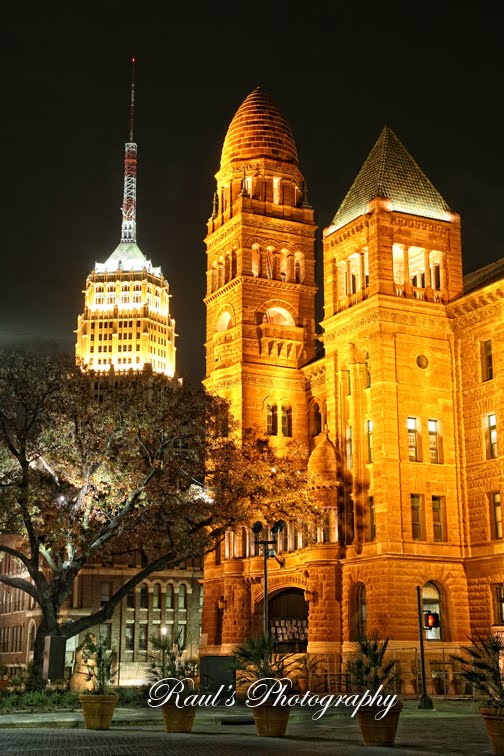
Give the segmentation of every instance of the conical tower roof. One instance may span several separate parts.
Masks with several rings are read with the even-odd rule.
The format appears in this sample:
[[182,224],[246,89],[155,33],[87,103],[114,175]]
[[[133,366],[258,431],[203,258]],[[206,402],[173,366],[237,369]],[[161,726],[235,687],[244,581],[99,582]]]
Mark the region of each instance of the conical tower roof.
[[450,212],[450,208],[392,130],[385,126],[333,219],[331,226],[340,228],[361,215],[366,213],[368,204],[372,200],[378,198],[387,198],[392,204],[392,210],[440,220],[446,220],[446,214]]
[[224,141],[221,158],[221,169],[232,162],[251,160],[259,158],[268,158],[298,164],[298,155],[293,135],[285,117],[269,96],[261,87],[257,87],[253,92],[249,94],[237,111],[231,122]]

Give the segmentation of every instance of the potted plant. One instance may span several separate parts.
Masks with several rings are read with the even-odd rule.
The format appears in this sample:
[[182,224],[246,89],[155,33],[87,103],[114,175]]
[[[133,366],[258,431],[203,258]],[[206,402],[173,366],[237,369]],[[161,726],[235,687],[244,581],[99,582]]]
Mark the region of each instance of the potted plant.
[[179,705],[173,699],[161,704],[165,732],[183,732],[187,733],[192,731],[196,710],[193,705],[179,706],[188,696],[197,693],[197,688],[195,683],[198,673],[198,664],[197,660],[187,656],[181,637],[174,642],[166,635],[166,628],[162,628],[161,635],[154,634],[149,637],[151,650],[148,656],[148,664],[146,670],[147,678],[151,684],[150,695],[150,705],[155,705],[152,701],[156,699],[158,693],[164,698],[169,691],[170,683],[161,683],[161,687],[156,690],[156,684],[163,680],[183,681],[184,685],[182,690],[177,694]]
[[347,662],[347,671],[350,675],[353,690],[363,695],[367,692],[372,695],[377,694],[382,697],[382,704],[378,701],[373,704],[362,704],[357,711],[357,717],[365,745],[390,746],[394,745],[400,714],[403,707],[402,702],[396,700],[386,713],[383,704],[385,697],[394,695],[397,685],[401,678],[400,673],[395,670],[395,660],[386,657],[389,638],[380,641],[377,631],[373,631],[367,635],[362,636],[354,645],[353,651]]
[[473,638],[469,638],[471,644],[461,647],[466,656],[454,654],[450,655],[452,659],[460,664],[460,673],[464,678],[480,695],[482,702],[479,710],[482,717],[495,755],[504,756],[504,685],[500,661],[504,650],[504,640],[500,634],[490,633],[487,637],[483,637],[478,634]]
[[98,638],[92,634],[88,634],[82,646],[83,654],[83,661],[86,667],[87,680],[91,685],[91,689],[87,692],[82,693],[79,697],[82,708],[86,729],[103,730],[109,729],[117,703],[118,697],[111,687],[115,673],[112,669],[112,650],[108,649],[104,639]]
[[[295,658],[295,654],[280,654],[276,652],[274,636],[262,634],[247,638],[243,643],[234,647],[232,654],[231,669],[240,672],[240,682],[251,685],[263,680],[261,691],[266,694],[267,687],[282,679],[289,680],[289,674],[295,673],[299,667],[299,661]],[[266,701],[253,706],[253,714],[257,735],[263,736],[280,737],[285,735],[291,708],[287,705],[274,705]]]

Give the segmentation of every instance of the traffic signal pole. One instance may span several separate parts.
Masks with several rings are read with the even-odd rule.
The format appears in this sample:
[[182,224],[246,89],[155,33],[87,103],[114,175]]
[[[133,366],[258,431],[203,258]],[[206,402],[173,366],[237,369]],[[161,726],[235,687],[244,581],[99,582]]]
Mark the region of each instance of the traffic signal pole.
[[420,709],[433,709],[433,700],[427,695],[426,688],[425,661],[424,654],[424,640],[423,633],[422,610],[421,590],[420,585],[416,587],[417,596],[418,618],[419,639],[420,645],[421,677],[421,695],[419,696],[418,707]]

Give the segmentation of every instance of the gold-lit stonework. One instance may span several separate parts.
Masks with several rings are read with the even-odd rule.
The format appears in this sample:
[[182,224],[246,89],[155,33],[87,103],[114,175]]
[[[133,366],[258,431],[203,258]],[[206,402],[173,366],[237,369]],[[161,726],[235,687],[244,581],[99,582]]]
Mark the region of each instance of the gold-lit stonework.
[[[206,388],[228,399],[241,428],[258,426],[279,450],[290,436],[304,442],[311,455],[307,469],[318,477],[317,497],[327,512],[326,526],[317,533],[316,543],[307,546],[295,522],[290,522],[277,543],[280,560],[269,559],[268,597],[270,625],[281,637],[280,649],[324,655],[326,671],[336,685],[351,643],[363,630],[377,628],[401,663],[406,692],[414,692],[418,679],[418,622],[416,586],[421,586],[424,610],[440,613],[440,628],[426,631],[428,693],[438,692],[435,671],[441,669],[445,693],[455,693],[456,676],[448,654],[457,650],[471,632],[504,626],[504,536],[501,511],[504,475],[504,344],[503,261],[463,278],[460,221],[390,128],[384,128],[332,221],[323,231],[323,319],[318,339],[324,346],[316,352],[314,220],[290,127],[273,102],[259,87],[247,97],[231,122],[225,141],[207,236],[207,293]],[[211,671],[214,657],[228,655],[235,644],[263,627],[263,558],[248,527],[228,533],[222,549],[206,558],[201,657]],[[280,629],[284,626],[308,628],[302,634]]]

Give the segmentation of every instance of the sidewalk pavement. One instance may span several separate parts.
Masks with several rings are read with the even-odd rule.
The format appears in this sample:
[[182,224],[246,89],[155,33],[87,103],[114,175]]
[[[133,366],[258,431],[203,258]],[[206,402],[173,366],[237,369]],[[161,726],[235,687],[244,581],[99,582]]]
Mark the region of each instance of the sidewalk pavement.
[[80,756],[162,756],[166,754],[176,756],[250,756],[271,754],[275,756],[312,756],[330,754],[334,756],[432,756],[439,753],[448,756],[488,756],[493,752],[475,701],[434,699],[434,710],[419,710],[417,700],[405,700],[394,748],[364,746],[356,718],[351,718],[351,710],[338,708],[330,709],[318,720],[312,720],[313,710],[298,706],[292,708],[286,736],[282,738],[264,738],[256,735],[251,710],[244,706],[222,707],[198,709],[191,734],[169,734],[164,732],[161,711],[157,709],[135,709],[117,708],[110,731],[92,731],[84,729],[81,711],[63,711],[52,713],[20,713],[0,716],[0,753],[9,755]]

